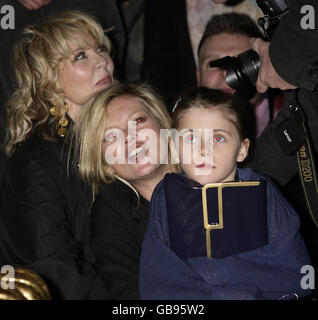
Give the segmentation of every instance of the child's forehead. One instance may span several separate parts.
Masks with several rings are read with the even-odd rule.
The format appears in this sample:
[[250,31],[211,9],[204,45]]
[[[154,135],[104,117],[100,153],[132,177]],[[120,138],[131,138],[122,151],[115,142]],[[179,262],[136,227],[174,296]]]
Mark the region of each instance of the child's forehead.
[[222,118],[226,121],[229,121],[229,117],[234,118],[232,119],[236,118],[223,106],[215,106],[209,107],[197,106],[188,109],[184,111],[181,117],[185,118],[188,121],[198,121],[204,122],[208,119],[215,118]]
[[231,128],[237,130],[236,125],[237,120],[234,114],[230,112],[225,108],[216,106],[209,108],[191,108],[187,110],[182,114],[180,116],[178,123],[178,127],[181,128],[205,128],[209,129],[224,128],[230,129]]

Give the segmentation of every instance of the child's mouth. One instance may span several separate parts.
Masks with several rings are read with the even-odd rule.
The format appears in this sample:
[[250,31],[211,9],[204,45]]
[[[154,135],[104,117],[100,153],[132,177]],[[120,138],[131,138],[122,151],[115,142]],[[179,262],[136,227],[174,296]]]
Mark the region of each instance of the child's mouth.
[[211,164],[205,163],[203,163],[197,166],[196,167],[196,168],[209,169],[213,169],[216,167]]

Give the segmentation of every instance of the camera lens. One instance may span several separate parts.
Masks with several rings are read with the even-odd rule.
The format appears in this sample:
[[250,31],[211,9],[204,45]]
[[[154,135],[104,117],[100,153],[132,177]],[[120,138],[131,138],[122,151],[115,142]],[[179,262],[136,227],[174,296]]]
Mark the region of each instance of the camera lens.
[[240,91],[242,87],[245,87],[247,83],[246,84],[247,80],[243,73],[241,62],[238,58],[232,57],[230,62],[231,62],[227,69],[226,76],[226,81],[229,86],[234,89]]
[[251,83],[255,86],[257,80],[259,68],[260,66],[260,60],[258,55],[255,51],[251,49],[239,55],[238,58],[240,59],[242,66],[243,73],[247,76]]
[[245,52],[244,52],[237,57],[238,58],[229,56],[216,60],[210,62],[210,68],[220,68],[226,70],[226,75],[225,79],[228,86],[243,94],[246,97],[254,95],[256,91],[255,86],[258,74],[260,64],[260,60],[258,54],[251,49]]
[[231,57],[231,63],[229,67],[228,65],[226,76],[226,81],[229,86],[234,89],[241,92],[250,93],[255,92],[255,86],[258,74],[260,63],[259,57],[257,53],[251,49],[241,54],[236,58]]

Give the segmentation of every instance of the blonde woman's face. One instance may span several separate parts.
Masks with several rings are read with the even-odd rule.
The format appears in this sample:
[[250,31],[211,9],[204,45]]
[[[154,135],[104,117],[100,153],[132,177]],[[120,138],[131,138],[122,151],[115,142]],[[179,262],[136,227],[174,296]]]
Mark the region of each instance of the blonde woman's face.
[[[161,142],[160,137],[160,129],[157,121],[153,119],[147,108],[135,97],[122,96],[116,98],[110,102],[107,108],[107,119],[105,135],[102,147],[103,151],[103,157],[117,175],[132,183],[138,180],[155,175],[161,170],[162,164],[160,164],[160,147]],[[161,158],[167,160],[168,151]]]
[[60,83],[65,95],[65,101],[69,106],[72,109],[79,111],[79,108],[86,103],[89,99],[91,97],[102,90],[112,85],[113,79],[114,64],[105,47],[101,46],[97,46],[93,38],[78,35],[73,38],[80,40],[85,40],[77,42],[88,44],[84,47],[71,42],[67,42],[72,51],[71,57],[61,63]]

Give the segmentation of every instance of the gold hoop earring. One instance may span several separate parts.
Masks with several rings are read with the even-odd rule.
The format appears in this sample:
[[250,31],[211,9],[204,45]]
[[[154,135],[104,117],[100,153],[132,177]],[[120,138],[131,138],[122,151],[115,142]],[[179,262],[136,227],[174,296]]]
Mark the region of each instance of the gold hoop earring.
[[[60,115],[57,126],[57,134],[62,137],[64,138],[65,137],[67,133],[67,129],[68,123],[69,123],[67,118],[66,117],[66,113],[68,112],[69,108],[69,107],[65,102],[65,107],[63,113],[61,114]],[[50,114],[55,117],[57,114],[56,107],[54,106],[50,108]]]

